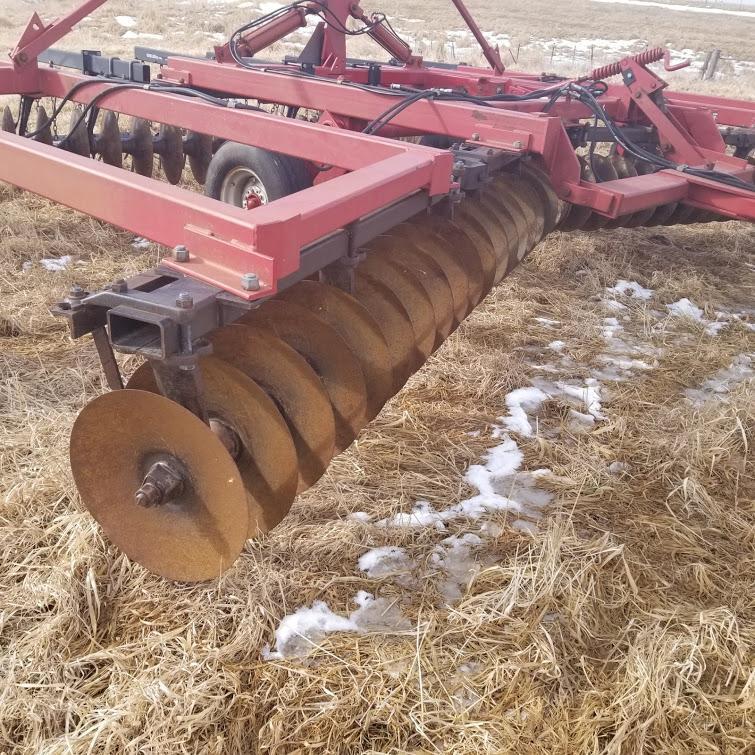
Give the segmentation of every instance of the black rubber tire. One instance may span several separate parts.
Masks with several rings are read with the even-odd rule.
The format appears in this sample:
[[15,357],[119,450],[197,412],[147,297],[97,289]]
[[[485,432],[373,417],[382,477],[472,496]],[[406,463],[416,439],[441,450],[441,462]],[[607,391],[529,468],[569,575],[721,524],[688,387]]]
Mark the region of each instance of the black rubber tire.
[[269,202],[289,195],[303,188],[302,181],[295,165],[297,159],[256,147],[227,141],[217,151],[213,157],[208,170],[205,186],[205,195],[220,200],[224,179],[235,169],[242,167],[252,169],[263,185]]

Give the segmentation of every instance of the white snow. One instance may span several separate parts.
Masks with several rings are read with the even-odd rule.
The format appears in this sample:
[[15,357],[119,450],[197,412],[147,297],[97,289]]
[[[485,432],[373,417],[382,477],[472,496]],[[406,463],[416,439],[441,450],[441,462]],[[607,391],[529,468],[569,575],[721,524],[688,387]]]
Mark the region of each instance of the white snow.
[[615,317],[607,317],[603,319],[603,323],[601,330],[604,339],[608,340],[614,338],[617,332],[623,330],[623,326],[618,321]]
[[132,242],[131,245],[134,249],[139,250],[145,250],[150,247],[151,243],[148,239],[141,237],[135,237]]
[[47,270],[51,272],[60,272],[66,270],[73,262],[73,257],[70,255],[65,255],[59,258],[44,258],[40,260],[40,264]]
[[537,379],[532,386],[516,389],[508,394],[505,399],[510,414],[499,419],[505,429],[526,437],[534,436],[533,420],[545,401],[551,399],[560,400],[572,408],[584,411],[599,420],[606,419],[601,412],[601,404],[600,385],[595,378],[587,378],[580,384],[574,384],[563,381],[553,382]]
[[628,463],[619,461],[613,461],[608,467],[609,473],[615,476],[620,476],[627,473],[631,472],[631,467]]
[[137,21],[135,17],[124,15],[120,15],[115,17],[115,21],[123,28],[132,28],[137,25]]
[[687,298],[682,298],[679,301],[666,305],[671,316],[678,317],[686,317],[699,322],[703,322],[703,311]]
[[556,320],[544,317],[535,317],[534,320],[539,323],[546,326],[556,326],[561,324],[559,320]]
[[422,528],[430,526],[440,530],[446,530],[444,522],[446,518],[445,513],[437,511],[429,502],[421,500],[417,502],[411,512],[407,513],[400,513],[385,519],[378,522],[378,526],[394,527],[412,529]]
[[313,649],[330,633],[339,632],[361,633],[370,631],[385,632],[405,631],[411,628],[412,624],[404,615],[400,608],[391,601],[383,598],[375,599],[373,595],[361,590],[353,599],[358,608],[347,617],[334,613],[324,601],[315,601],[311,607],[301,607],[281,620],[275,632],[276,651],[265,648],[262,653],[264,659],[269,660],[305,656]]
[[564,341],[560,340],[554,340],[547,345],[548,348],[554,351],[562,351],[566,345]]
[[755,361],[755,353],[737,355],[728,367],[717,371],[712,377],[707,380],[697,389],[688,389],[684,391],[686,397],[696,406],[701,406],[714,397],[721,397],[733,390],[737,385],[755,378],[755,370],[753,366]]
[[527,437],[532,436],[534,431],[528,415],[536,413],[549,397],[544,391],[534,387],[516,389],[506,396],[505,401],[509,411],[509,415],[503,419],[503,425],[508,430]]
[[460,536],[451,536],[445,539],[433,549],[430,559],[431,563],[444,572],[444,577],[439,586],[440,592],[449,603],[459,601],[474,575],[484,566],[475,555],[474,548],[482,544],[481,538],[473,533],[466,533]]
[[613,287],[606,288],[606,292],[635,298],[643,300],[647,300],[651,298],[653,294],[653,290],[645,288],[635,281],[630,281],[619,279]]
[[368,523],[372,520],[372,516],[365,512],[357,511],[359,512],[353,512],[347,515],[347,520],[352,521],[364,523]]
[[747,18],[755,18],[755,12],[739,10],[733,10],[703,6],[678,4],[665,3],[648,0],[591,0],[594,2],[610,4],[620,4],[662,9],[671,11],[697,13],[725,15],[737,16]]
[[368,551],[361,556],[358,561],[359,569],[364,572],[371,578],[377,578],[400,573],[405,573],[411,570],[412,564],[405,550],[395,546],[383,546]]

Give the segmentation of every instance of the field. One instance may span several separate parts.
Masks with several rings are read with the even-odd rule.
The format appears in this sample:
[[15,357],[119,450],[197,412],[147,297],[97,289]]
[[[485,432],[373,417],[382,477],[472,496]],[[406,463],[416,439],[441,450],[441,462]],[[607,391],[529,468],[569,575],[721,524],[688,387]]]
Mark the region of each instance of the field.
[[[95,221],[0,184],[0,753],[606,753],[748,753],[755,743],[755,472],[751,451],[755,436],[755,228],[734,223],[552,235],[464,323],[315,486],[298,499],[290,517],[264,540],[249,542],[237,565],[215,584],[181,587],[154,577],[110,547],[79,501],[67,464],[68,432],[79,410],[104,389],[92,343],[73,343],[47,309],[75,280],[94,287],[154,265],[162,250]],[[718,46],[734,63],[704,88],[753,98],[755,76],[755,17],[698,14],[578,0],[569,4],[480,0],[469,3],[487,32],[506,34],[522,65],[538,68],[554,47],[582,51],[546,61],[562,72],[588,63],[581,41],[600,36],[596,65],[627,39],[700,52]],[[201,52],[257,10],[253,3],[113,0],[77,33],[70,46],[97,47],[125,55],[134,43]],[[457,55],[459,20],[438,0],[385,0],[381,7],[433,57]],[[0,8],[0,47],[10,47],[34,4],[49,14],[69,4],[58,0],[5,0]],[[670,74],[675,86],[697,88],[697,74]]]

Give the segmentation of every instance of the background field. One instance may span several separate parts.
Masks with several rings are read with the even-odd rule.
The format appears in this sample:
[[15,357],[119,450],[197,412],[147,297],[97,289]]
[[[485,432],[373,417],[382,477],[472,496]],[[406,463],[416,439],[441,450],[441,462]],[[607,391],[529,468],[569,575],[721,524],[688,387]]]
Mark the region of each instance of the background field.
[[[67,465],[68,430],[81,406],[104,390],[91,343],[73,343],[46,309],[74,280],[96,286],[154,264],[161,251],[117,230],[2,185],[0,200],[0,752],[287,753],[752,753],[755,706],[754,475],[750,449],[754,440],[753,226],[733,223],[578,234],[553,234],[451,337],[269,537],[249,544],[237,565],[216,584],[191,587],[167,584],[134,565],[108,545],[79,502]],[[755,19],[581,1],[565,4],[470,1],[484,29],[519,51],[521,67],[563,71],[603,62],[624,45],[667,44],[695,55],[717,46],[731,62],[707,88],[753,98]],[[141,43],[200,52],[258,10],[251,3],[114,1],[85,26],[70,43],[121,53]],[[458,22],[445,2],[385,0],[381,7],[434,58],[466,56]],[[34,5],[51,14],[68,3],[5,0],[0,7],[0,47],[10,47]],[[631,298],[610,290],[621,280],[642,284]],[[522,387],[547,393],[539,406],[522,402]],[[673,74],[674,87],[697,87],[696,73]],[[468,517],[442,515],[465,500]],[[477,494],[499,507],[474,509]]]

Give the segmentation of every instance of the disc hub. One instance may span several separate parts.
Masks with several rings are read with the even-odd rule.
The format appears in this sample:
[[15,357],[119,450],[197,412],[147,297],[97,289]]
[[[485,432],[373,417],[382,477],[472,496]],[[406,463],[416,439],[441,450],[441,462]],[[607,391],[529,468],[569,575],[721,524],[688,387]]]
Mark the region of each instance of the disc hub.
[[142,484],[135,494],[134,499],[137,505],[148,508],[162,505],[181,495],[184,489],[184,478],[175,460],[157,461],[152,464],[144,479]]

